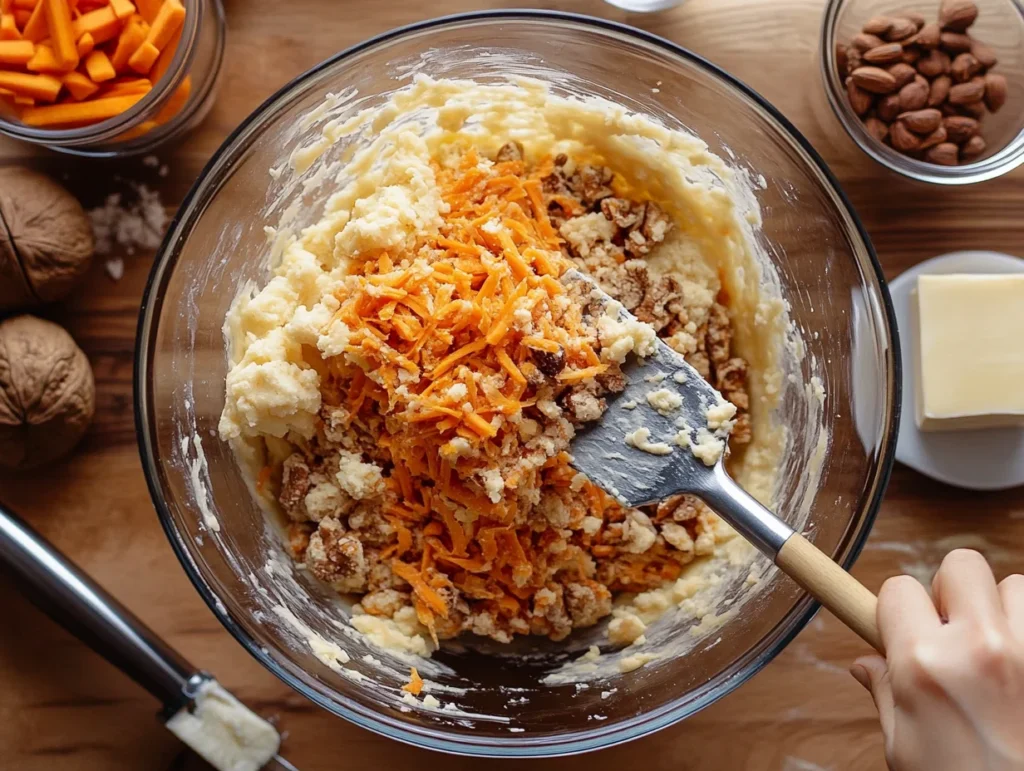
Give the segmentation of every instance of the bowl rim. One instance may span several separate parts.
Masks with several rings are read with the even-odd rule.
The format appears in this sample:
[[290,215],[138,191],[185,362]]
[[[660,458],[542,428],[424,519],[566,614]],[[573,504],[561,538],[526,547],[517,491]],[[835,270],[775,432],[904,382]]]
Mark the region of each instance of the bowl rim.
[[837,179],[811,144],[775,107],[749,86],[708,60],[665,38],[625,24],[580,14],[534,9],[500,9],[446,15],[397,27],[355,44],[298,75],[268,97],[229,134],[200,171],[170,223],[150,271],[140,307],[137,334],[138,345],[133,374],[136,431],[142,465],[153,503],[167,538],[194,587],[223,626],[256,659],[282,682],[324,709],[373,732],[409,745],[459,755],[482,757],[555,757],[583,753],[616,745],[656,732],[704,709],[751,678],[780,653],[815,615],[820,605],[806,595],[796,601],[784,630],[768,649],[752,651],[722,672],[714,690],[705,684],[698,696],[685,706],[671,701],[653,713],[644,713],[605,727],[588,728],[565,737],[453,738],[444,730],[412,725],[362,706],[343,694],[337,694],[340,703],[326,699],[276,662],[233,620],[193,562],[177,528],[163,494],[151,426],[149,361],[155,349],[156,321],[163,304],[163,288],[176,262],[175,245],[182,225],[194,217],[194,205],[203,192],[205,180],[228,158],[239,151],[234,145],[279,100],[326,69],[371,48],[409,34],[468,22],[533,21],[574,24],[637,39],[692,63],[740,91],[789,135],[832,191],[864,247],[877,283],[882,325],[887,337],[884,373],[890,420],[881,444],[873,486],[865,504],[859,532],[846,545],[847,551],[841,563],[848,570],[858,557],[870,533],[891,476],[900,419],[902,364],[894,311],[882,269],[869,236]]
[[[836,33],[842,11],[855,4],[856,0],[827,0],[821,19],[817,59],[821,84],[828,106],[848,137],[863,153],[885,168],[911,180],[944,186],[969,185],[1001,177],[1024,164],[1024,123],[1019,127],[1016,135],[1003,146],[988,156],[975,161],[954,166],[943,166],[904,155],[879,141],[868,132],[861,118],[855,114],[848,101],[838,74],[834,52],[838,41]],[[1006,0],[1017,13],[1020,24],[1024,29],[1024,0]]]

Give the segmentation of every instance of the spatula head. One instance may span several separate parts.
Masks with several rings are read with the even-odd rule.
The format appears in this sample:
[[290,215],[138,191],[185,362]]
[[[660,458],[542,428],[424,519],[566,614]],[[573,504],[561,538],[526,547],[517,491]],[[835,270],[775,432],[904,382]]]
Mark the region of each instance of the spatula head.
[[[641,358],[631,356],[621,367],[628,383],[625,391],[605,396],[608,407],[602,418],[579,429],[571,447],[572,465],[626,506],[636,506],[657,501],[682,492],[699,494],[714,485],[714,468],[724,457],[735,408],[674,350],[658,338],[651,355]],[[587,276],[574,270],[566,273],[562,282],[585,282],[590,285],[591,308],[598,306],[596,313],[611,314],[620,321],[635,321],[635,317],[604,292]]]

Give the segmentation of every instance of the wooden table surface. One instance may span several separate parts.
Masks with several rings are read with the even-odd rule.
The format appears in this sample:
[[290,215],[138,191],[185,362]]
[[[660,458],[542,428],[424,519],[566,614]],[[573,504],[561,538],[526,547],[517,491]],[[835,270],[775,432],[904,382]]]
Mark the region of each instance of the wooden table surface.
[[[46,313],[64,324],[88,354],[96,373],[98,409],[94,425],[73,458],[42,471],[0,477],[2,498],[192,661],[212,671],[247,704],[278,720],[286,735],[282,752],[301,769],[428,768],[441,761],[453,771],[478,767],[471,759],[447,759],[381,738],[322,711],[283,685],[246,654],[213,617],[187,580],[157,522],[141,471],[133,427],[131,382],[136,317],[152,254],[125,255],[126,275],[115,284],[98,259],[84,285],[69,302]],[[825,156],[863,218],[889,277],[940,252],[977,247],[1024,255],[1024,169],[990,183],[957,190],[922,189],[883,171],[842,138],[827,136],[809,107],[820,87],[811,64],[823,0],[690,0],[679,8],[649,16],[626,14],[596,0],[541,0],[543,6],[601,16],[638,25],[696,51],[744,80],[780,108]],[[845,671],[865,646],[824,612],[761,675],[692,719],[644,740],[584,757],[534,762],[539,769],[610,769],[642,763],[649,771],[700,769],[729,771],[884,770],[876,714],[868,696]],[[34,609],[4,579],[0,582],[0,768],[21,771],[196,769],[206,768],[154,720],[155,705],[149,696]],[[171,172],[164,178],[140,161],[107,162],[73,160],[0,140],[0,163],[28,162],[62,179],[89,207],[134,179],[158,190],[170,213],[207,159],[233,127],[281,84],[335,52],[383,30],[435,15],[480,8],[475,0],[395,0],[377,5],[346,0],[227,0],[228,39],[223,86],[207,122],[181,142],[158,153]],[[872,590],[897,571],[929,572],[953,544],[972,544],[986,552],[1000,575],[1019,571],[1024,561],[1024,495],[1021,490],[981,495],[948,488],[897,466],[870,542],[854,571]]]

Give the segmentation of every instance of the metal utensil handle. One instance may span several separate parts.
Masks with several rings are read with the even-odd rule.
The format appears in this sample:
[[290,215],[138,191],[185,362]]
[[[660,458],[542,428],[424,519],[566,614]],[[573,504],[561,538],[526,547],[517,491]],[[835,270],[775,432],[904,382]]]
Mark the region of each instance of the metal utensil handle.
[[877,600],[875,595],[812,543],[796,532],[755,499],[730,477],[720,462],[715,470],[713,481],[698,494],[745,538],[845,624],[878,651],[884,653],[876,618]]
[[57,622],[113,665],[120,669],[159,700],[167,711],[175,712],[187,703],[193,690],[205,677],[163,641],[128,610],[93,581],[6,507],[0,504],[0,570],[11,574],[26,597]]

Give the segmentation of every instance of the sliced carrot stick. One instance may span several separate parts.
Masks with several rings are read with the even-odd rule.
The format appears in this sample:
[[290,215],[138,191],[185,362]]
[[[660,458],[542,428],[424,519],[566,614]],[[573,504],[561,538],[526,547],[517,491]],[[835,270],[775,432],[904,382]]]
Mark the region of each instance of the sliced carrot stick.
[[41,101],[52,102],[56,99],[61,89],[61,81],[49,75],[37,75],[0,70],[0,88],[6,88],[18,95],[30,96]]
[[82,15],[73,22],[73,33],[76,39],[87,32],[92,34],[96,44],[100,44],[116,37],[120,31],[123,22],[118,19],[111,7],[106,6]]
[[127,95],[134,94],[146,94],[152,89],[152,85],[148,79],[144,78],[137,78],[106,84],[102,97]]
[[114,117],[124,112],[145,96],[143,94],[95,99],[86,101],[31,108],[24,111],[21,118],[25,124],[36,127],[51,127],[85,125]]
[[175,116],[187,102],[191,92],[192,83],[190,74],[184,78],[182,82],[163,106],[157,114],[154,119],[158,124],[163,124]]
[[150,77],[154,84],[160,80],[169,68],[179,44],[182,35],[183,25],[180,25],[167,44],[161,51],[156,63],[150,73]]
[[129,67],[140,74],[146,75],[152,68],[159,56],[160,52],[158,48],[147,41],[142,43],[132,54],[128,61]]
[[13,13],[3,13],[0,17],[0,40],[6,41],[17,40],[21,40],[21,33],[19,32],[15,17]]
[[34,98],[28,96],[18,95],[14,95],[13,100],[14,104],[20,106],[34,106],[35,102]]
[[44,3],[40,1],[31,12],[31,16],[25,24],[22,30],[22,36],[27,39],[33,42],[39,42],[45,39],[48,33],[48,30]]
[[174,33],[181,26],[186,14],[185,8],[179,0],[164,0],[155,19],[151,23],[151,28],[146,41],[158,49],[162,49],[168,44]]
[[80,101],[86,99],[94,94],[99,90],[99,86],[82,73],[74,71],[63,75],[62,82],[71,95],[73,99]]
[[45,7],[48,29],[57,61],[63,69],[68,70],[74,69],[79,64],[79,56],[76,45],[77,36],[73,33],[71,14],[66,0],[39,0]]
[[76,45],[80,58],[86,57],[95,47],[95,41],[91,33],[86,33],[79,37]]
[[137,4],[138,12],[147,23],[152,24],[156,18],[162,5],[163,0],[137,0]]
[[20,30],[24,30],[31,18],[32,12],[19,9],[12,9],[12,14],[14,17],[17,25]]
[[111,56],[111,63],[116,71],[121,72],[127,67],[130,58],[146,38],[146,31],[141,17],[132,18],[121,32],[114,52]]
[[32,10],[36,7],[38,0],[14,0],[11,4],[15,8],[19,9]]
[[130,17],[135,13],[136,9],[134,4],[128,0],[110,0],[110,5],[117,17],[122,20],[128,19]]
[[12,0],[0,0],[0,13],[7,14],[11,13],[14,7]]
[[29,71],[36,72],[41,72],[61,75],[67,70],[60,65],[52,48],[48,43],[41,43],[35,46],[35,50],[33,56],[26,66]]
[[31,41],[23,40],[5,40],[0,42],[0,63],[11,65],[26,65],[31,59],[35,51],[35,47]]
[[116,78],[116,73],[107,55],[102,50],[95,50],[86,57],[85,64],[86,71],[88,75],[94,82],[99,83]]

